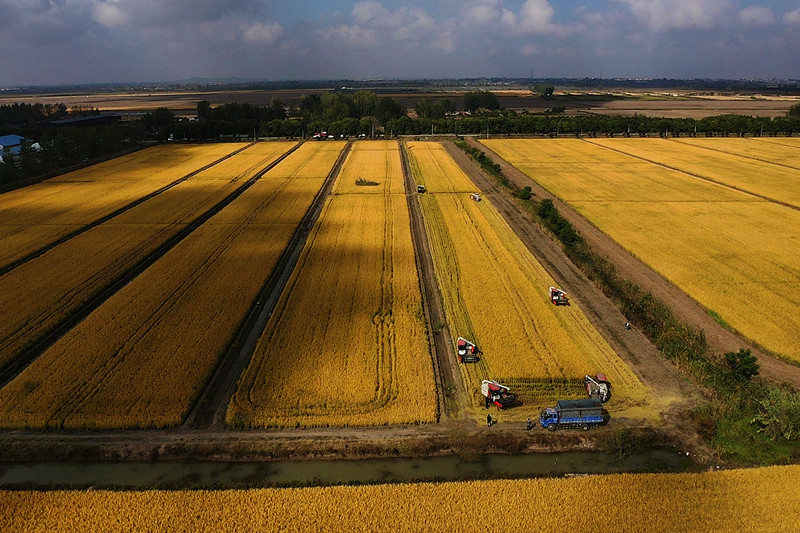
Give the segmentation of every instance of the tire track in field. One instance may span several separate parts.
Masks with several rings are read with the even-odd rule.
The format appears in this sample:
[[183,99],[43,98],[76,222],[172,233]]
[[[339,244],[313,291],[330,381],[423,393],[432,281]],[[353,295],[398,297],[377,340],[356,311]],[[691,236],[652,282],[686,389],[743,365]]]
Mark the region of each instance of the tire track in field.
[[15,378],[62,336],[90,314],[124,286],[144,271],[207,221],[231,203],[260,179],[263,175],[285,159],[303,144],[299,143],[290,149],[202,214],[187,224],[171,238],[137,262],[115,279],[111,281],[93,297],[78,308],[69,316],[59,322],[19,356],[0,371],[0,389]]
[[251,147],[255,143],[251,143],[224,156],[219,159],[183,176],[180,178],[118,209],[83,226],[32,252],[1,267],[0,268],[0,276],[5,274],[26,263],[42,255],[48,251],[91,229],[111,220],[116,217],[128,211],[191,178],[230,158]]
[[225,427],[225,417],[229,401],[235,391],[238,379],[248,364],[258,341],[262,335],[269,319],[274,310],[296,267],[307,239],[318,219],[352,145],[349,141],[342,150],[322,186],[304,215],[275,266],[256,298],[256,302],[236,332],[230,345],[221,358],[215,370],[200,392],[183,425],[182,429],[220,429]]

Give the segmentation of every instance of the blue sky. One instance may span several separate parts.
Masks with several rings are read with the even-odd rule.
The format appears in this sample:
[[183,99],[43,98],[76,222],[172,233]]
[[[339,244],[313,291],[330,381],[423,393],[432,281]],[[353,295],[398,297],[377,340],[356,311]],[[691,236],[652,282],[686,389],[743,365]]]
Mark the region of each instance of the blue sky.
[[800,78],[800,0],[777,1],[773,0],[472,0],[325,1],[215,0],[0,0],[0,86],[100,82],[163,81],[193,77],[238,77],[268,79],[499,77],[607,77]]

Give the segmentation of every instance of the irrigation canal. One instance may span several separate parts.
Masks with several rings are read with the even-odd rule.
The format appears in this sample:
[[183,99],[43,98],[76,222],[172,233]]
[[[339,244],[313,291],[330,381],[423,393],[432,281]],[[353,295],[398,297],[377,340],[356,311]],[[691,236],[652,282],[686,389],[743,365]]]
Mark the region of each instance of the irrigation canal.
[[133,462],[51,462],[0,464],[0,489],[82,489],[91,488],[142,489],[208,489],[415,482],[578,475],[629,472],[680,472],[697,469],[690,458],[674,449],[655,448],[632,454],[620,460],[612,454],[582,451],[517,455],[491,454],[468,460],[458,456],[356,460],[324,460],[257,462],[204,462],[182,461]]

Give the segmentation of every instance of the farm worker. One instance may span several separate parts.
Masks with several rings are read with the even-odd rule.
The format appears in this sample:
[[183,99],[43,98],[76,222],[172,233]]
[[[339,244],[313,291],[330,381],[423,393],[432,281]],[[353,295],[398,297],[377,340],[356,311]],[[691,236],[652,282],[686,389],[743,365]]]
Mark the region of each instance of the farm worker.
[[533,429],[533,425],[532,421],[530,417],[528,417],[527,420],[527,430],[529,431]]
[[492,425],[492,418],[491,414],[487,414],[487,427],[491,427]]
[[630,322],[628,322],[626,321],[625,325],[625,329],[628,330],[632,329],[631,328]]

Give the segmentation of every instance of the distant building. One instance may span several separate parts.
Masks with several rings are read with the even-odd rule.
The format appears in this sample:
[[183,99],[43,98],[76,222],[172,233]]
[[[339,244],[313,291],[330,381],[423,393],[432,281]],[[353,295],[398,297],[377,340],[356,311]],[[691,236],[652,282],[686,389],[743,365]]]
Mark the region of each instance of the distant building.
[[13,135],[8,135],[0,136],[0,156],[5,149],[7,149],[10,151],[12,155],[17,155],[20,151],[22,147],[22,142],[24,138],[20,136],[11,134]]

